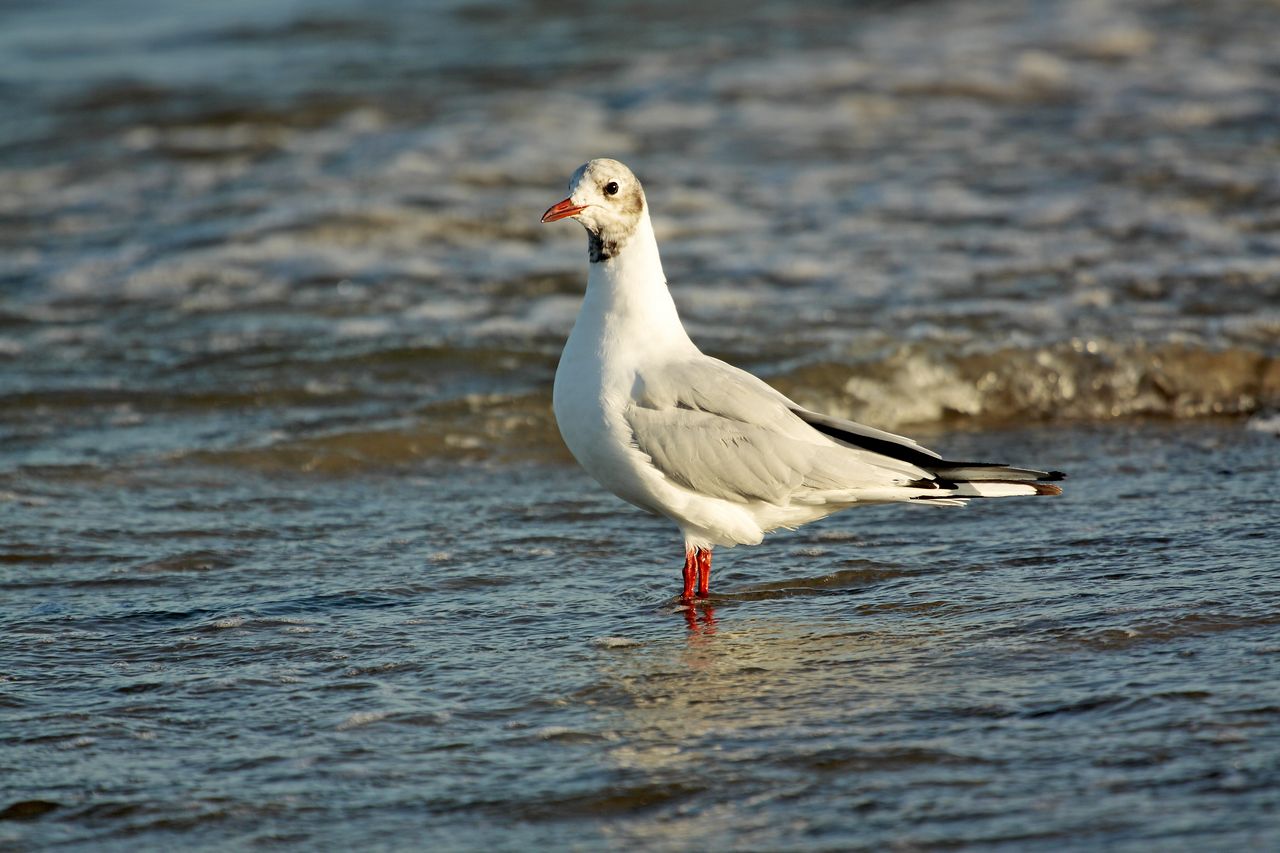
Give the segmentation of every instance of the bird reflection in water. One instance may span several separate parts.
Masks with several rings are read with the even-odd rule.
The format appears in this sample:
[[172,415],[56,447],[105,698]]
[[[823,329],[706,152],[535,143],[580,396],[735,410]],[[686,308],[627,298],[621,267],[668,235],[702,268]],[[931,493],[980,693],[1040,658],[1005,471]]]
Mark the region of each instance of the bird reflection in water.
[[691,604],[681,608],[685,618],[688,630],[692,636],[709,636],[716,633],[717,627],[714,608],[708,604],[699,605]]

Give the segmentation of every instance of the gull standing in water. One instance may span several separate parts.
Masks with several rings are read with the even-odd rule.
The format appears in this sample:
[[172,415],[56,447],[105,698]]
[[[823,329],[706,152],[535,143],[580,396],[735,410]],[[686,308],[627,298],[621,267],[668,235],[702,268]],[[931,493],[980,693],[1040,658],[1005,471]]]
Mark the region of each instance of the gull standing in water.
[[772,529],[797,527],[855,505],[907,502],[956,507],[971,498],[1061,494],[1061,489],[1046,482],[1064,479],[1064,474],[996,464],[948,461],[910,439],[804,409],[756,377],[699,351],[683,328],[664,275],[644,193],[634,174],[618,160],[595,159],[578,168],[570,182],[570,195],[543,213],[544,224],[572,217],[588,231],[588,288],[554,378],[554,411],[561,435],[575,458],[603,486],[639,508],[671,518],[684,537],[683,602],[708,598],[712,548],[758,543]]

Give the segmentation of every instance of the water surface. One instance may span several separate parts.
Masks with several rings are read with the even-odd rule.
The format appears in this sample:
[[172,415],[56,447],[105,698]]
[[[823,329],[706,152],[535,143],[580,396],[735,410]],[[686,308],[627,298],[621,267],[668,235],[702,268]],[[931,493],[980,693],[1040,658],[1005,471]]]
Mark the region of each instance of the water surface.
[[[63,0],[0,10],[0,711],[0,846],[21,849],[225,849],[229,847],[527,849],[1273,849],[1280,845],[1276,548],[1280,341],[1278,16],[1253,2],[943,2],[795,5],[573,3],[235,2],[201,6]],[[949,452],[1069,471],[1063,498],[989,502],[962,510],[871,507],[716,556],[711,607],[677,608],[681,548],[673,529],[602,493],[566,456],[549,411],[551,376],[586,280],[582,233],[536,223],[581,161],[604,154],[628,161],[645,182],[674,295],[695,340],[812,406],[918,436]]]

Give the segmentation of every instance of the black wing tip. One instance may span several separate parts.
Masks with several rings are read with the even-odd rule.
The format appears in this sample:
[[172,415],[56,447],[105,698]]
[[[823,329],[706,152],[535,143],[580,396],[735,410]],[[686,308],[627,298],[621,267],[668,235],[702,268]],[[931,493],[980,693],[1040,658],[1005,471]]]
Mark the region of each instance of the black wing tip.
[[815,430],[823,434],[852,446],[911,464],[926,470],[933,470],[943,460],[917,446],[851,432],[841,427],[837,423],[828,423],[829,417],[801,409],[792,409],[793,413]]
[[[958,462],[940,458],[918,447],[881,438],[854,433],[842,428],[835,419],[797,407],[790,409],[794,414],[818,432],[850,445],[918,466],[936,475],[941,482],[950,482],[945,477],[945,472],[965,468],[988,468],[997,469],[1014,467],[1003,463],[977,462]],[[1022,473],[1039,475],[1029,482],[1051,482],[1065,480],[1067,475],[1060,471],[1040,472],[1034,469],[1019,469]],[[923,480],[917,480],[910,484],[919,488],[937,488],[938,486],[922,486]],[[941,488],[953,488],[952,484]]]
[[[1040,472],[1034,469],[1020,468],[1003,463],[975,462],[958,462],[943,460],[928,466],[929,470],[937,472],[950,471],[966,468],[984,468],[1017,470],[1026,474],[1038,474],[1033,481],[1048,482],[1059,481],[1067,479],[1067,474],[1059,471]],[[1008,482],[1015,482],[1013,479]]]

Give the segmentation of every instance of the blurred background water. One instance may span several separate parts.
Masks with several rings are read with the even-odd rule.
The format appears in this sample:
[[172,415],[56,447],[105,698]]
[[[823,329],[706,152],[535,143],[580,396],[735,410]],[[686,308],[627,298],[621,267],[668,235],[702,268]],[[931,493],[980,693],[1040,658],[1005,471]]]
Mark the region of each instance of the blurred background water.
[[[0,4],[0,690],[0,847],[296,847],[906,849],[990,844],[1051,849],[1274,849],[1280,764],[1275,532],[1280,417],[1280,7],[1271,2],[1164,0],[816,3],[450,2],[54,0]],[[681,554],[673,530],[603,494],[566,457],[549,411],[550,378],[586,281],[582,233],[536,222],[579,163],[597,155],[624,159],[645,183],[674,296],[696,341],[813,407],[920,435],[941,449],[1067,469],[1066,496],[950,511],[864,510],[718,557],[716,606],[687,622],[672,604]]]

